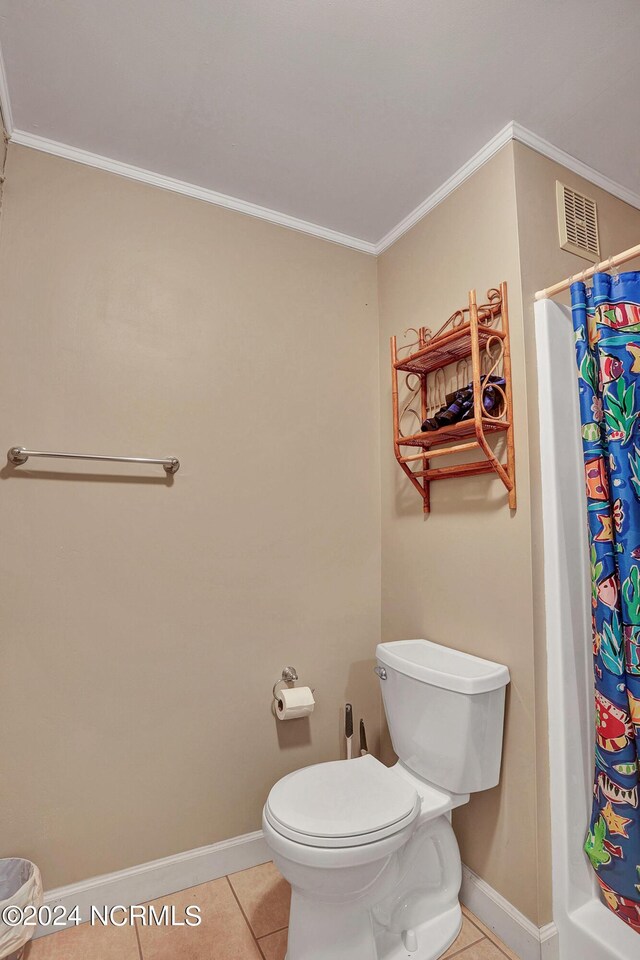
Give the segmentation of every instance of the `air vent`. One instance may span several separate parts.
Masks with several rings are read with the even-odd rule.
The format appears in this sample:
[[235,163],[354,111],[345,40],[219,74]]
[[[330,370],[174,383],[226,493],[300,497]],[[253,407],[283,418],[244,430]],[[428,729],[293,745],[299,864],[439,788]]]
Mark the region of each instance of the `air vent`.
[[556,180],[556,188],[558,223],[560,245],[562,249],[596,263],[600,259],[600,252],[596,202],[592,199],[581,194]]

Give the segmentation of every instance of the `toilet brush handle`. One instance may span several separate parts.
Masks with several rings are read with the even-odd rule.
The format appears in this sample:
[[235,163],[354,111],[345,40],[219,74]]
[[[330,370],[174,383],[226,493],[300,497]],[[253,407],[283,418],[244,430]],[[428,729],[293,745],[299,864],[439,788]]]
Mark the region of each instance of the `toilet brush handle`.
[[352,759],[353,720],[353,712],[351,703],[347,703],[345,709],[345,729],[346,747],[347,759]]
[[368,748],[364,721],[365,720],[361,719],[359,728],[360,734],[360,756],[364,756],[368,754]]

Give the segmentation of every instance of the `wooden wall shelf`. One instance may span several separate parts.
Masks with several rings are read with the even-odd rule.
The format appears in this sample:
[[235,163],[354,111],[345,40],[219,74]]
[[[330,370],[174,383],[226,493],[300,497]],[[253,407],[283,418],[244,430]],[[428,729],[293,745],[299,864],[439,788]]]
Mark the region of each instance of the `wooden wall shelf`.
[[[434,335],[425,327],[410,330],[418,337],[410,346],[401,348],[411,352],[400,358],[396,337],[391,338],[392,383],[395,454],[399,464],[422,498],[425,513],[430,512],[430,483],[437,480],[491,473],[497,474],[507,490],[510,509],[516,509],[515,460],[513,436],[511,366],[508,316],[507,285],[504,281],[499,288],[489,289],[486,303],[478,306],[475,289],[469,292],[468,306],[454,313]],[[407,417],[414,417],[419,426],[447,404],[447,397],[470,384],[473,391],[473,409],[469,418],[429,431],[403,433],[403,424]],[[484,405],[484,395],[493,374],[504,377],[504,387],[492,383],[501,400],[497,413],[487,412]],[[480,459],[438,467],[432,466],[431,461],[438,457],[472,451],[483,454]],[[506,462],[500,462],[488,442],[487,436],[506,433]],[[402,401],[399,395],[399,376],[406,373]],[[420,448],[420,453],[404,452],[403,447]]]

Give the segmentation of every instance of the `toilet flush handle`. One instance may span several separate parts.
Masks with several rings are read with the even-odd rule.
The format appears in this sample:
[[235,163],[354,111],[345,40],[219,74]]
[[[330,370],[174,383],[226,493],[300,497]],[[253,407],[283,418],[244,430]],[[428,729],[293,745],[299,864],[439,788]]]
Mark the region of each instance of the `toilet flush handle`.
[[374,668],[374,672],[376,673],[380,680],[387,680],[387,673],[385,668],[377,664]]

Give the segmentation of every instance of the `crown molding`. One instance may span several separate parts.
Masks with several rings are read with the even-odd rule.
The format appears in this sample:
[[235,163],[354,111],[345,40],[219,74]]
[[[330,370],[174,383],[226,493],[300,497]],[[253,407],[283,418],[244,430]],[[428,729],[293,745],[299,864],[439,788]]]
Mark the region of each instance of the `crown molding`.
[[8,137],[11,137],[13,130],[13,118],[9,94],[8,85],[1,44],[0,46],[0,109],[5,131]]
[[474,174],[504,146],[512,140],[518,141],[566,168],[621,200],[640,209],[640,195],[618,183],[539,136],[517,122],[513,121],[504,127],[446,181],[393,228],[375,245],[375,255],[379,256],[464,182]]
[[352,237],[313,223],[193,184],[160,174],[21,130],[14,129],[10,138],[12,143],[30,148],[92,167],[222,207],[372,255],[375,255],[375,243]]
[[391,246],[463,183],[473,175],[510,141],[515,140],[531,148],[630,205],[640,209],[640,195],[618,183],[542,138],[517,122],[507,124],[436,190],[376,243],[355,238],[307,221],[205,188],[74,147],[21,130],[12,129],[12,120],[4,70],[0,50],[0,105],[11,142],[193,198],[260,219],[377,257]]
[[479,169],[503,147],[513,139],[513,123],[509,123],[504,127],[493,137],[473,156],[439,187],[385,235],[381,239],[375,246],[375,253],[377,257],[392,245]]
[[640,209],[640,195],[611,179],[590,166],[555,146],[517,122],[513,122],[511,126],[513,139],[529,147],[570,170],[584,179],[634,207]]

